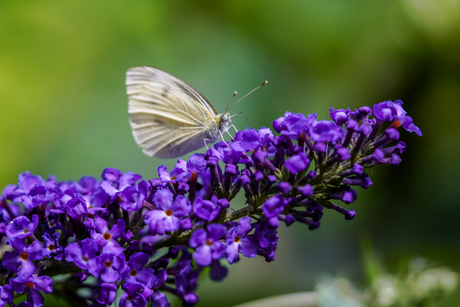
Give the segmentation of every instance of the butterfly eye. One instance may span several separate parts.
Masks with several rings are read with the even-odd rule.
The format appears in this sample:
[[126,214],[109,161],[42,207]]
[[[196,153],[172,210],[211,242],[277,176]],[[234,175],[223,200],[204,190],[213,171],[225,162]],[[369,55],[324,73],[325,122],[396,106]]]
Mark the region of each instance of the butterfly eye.
[[221,119],[222,122],[227,122],[229,119],[227,114],[222,114]]

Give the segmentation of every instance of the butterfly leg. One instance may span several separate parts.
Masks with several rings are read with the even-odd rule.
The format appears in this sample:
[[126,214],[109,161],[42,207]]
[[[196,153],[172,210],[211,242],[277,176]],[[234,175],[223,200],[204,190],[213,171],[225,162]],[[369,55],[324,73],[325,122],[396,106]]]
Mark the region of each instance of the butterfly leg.
[[209,149],[208,144],[209,141],[211,141],[211,139],[205,139],[203,140],[204,144],[205,145],[207,150]]
[[[230,136],[232,140],[234,139],[232,135],[230,134],[229,130],[232,126],[234,128],[236,133],[238,132],[238,131],[234,125],[233,124],[225,128],[225,132]],[[221,133],[221,137],[223,140],[223,137]]]
[[232,125],[228,126],[226,130],[227,130],[228,132],[229,128],[233,127],[235,131],[236,134],[238,131],[235,126],[234,124],[230,124]]
[[[224,137],[221,131],[219,131],[220,136],[223,142],[229,147],[232,147],[227,143],[228,142],[224,140]],[[228,130],[227,128],[225,132],[227,132],[230,136],[232,139],[233,141],[233,137],[228,131]]]

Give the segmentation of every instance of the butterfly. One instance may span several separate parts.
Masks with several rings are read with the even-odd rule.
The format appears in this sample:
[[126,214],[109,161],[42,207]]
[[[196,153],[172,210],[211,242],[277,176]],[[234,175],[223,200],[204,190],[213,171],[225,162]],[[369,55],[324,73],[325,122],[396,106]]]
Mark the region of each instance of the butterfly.
[[127,71],[126,78],[129,120],[133,135],[136,142],[143,150],[146,155],[162,158],[170,158],[177,157],[215,142],[223,133],[227,132],[231,121],[228,105],[225,112],[219,114],[205,97],[190,85],[166,72],[156,68],[147,66],[132,67]]

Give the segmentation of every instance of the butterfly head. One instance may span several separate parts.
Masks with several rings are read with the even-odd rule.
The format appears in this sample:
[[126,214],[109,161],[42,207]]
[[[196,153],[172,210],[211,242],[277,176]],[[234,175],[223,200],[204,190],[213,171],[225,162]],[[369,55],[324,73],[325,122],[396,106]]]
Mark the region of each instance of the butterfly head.
[[219,130],[223,130],[224,128],[228,126],[229,122],[231,122],[231,117],[229,112],[227,110],[227,112],[219,114],[216,117],[215,122],[218,123],[219,127]]

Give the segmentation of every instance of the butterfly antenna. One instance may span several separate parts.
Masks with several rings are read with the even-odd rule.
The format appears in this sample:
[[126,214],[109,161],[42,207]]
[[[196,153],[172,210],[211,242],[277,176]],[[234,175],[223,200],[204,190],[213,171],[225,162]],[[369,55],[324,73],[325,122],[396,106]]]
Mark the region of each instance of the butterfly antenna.
[[237,91],[234,91],[234,92],[227,105],[227,107],[225,113],[229,110],[228,108],[230,104],[230,103],[234,97],[238,94]]
[[255,91],[262,87],[268,83],[268,81],[264,81],[262,84],[255,88],[251,91],[241,98],[230,107],[227,111],[228,111],[233,108],[236,104],[242,100]]
[[247,121],[250,128],[252,128],[247,116],[244,112],[238,112],[238,113],[231,115],[230,118],[231,118],[237,115],[242,114],[244,115]]

